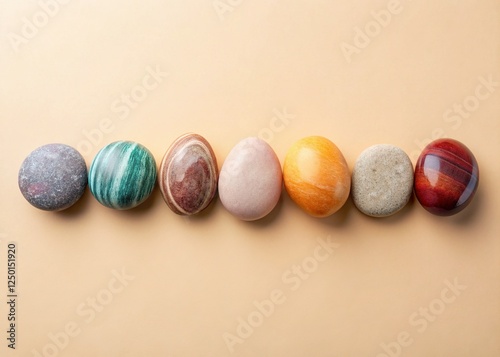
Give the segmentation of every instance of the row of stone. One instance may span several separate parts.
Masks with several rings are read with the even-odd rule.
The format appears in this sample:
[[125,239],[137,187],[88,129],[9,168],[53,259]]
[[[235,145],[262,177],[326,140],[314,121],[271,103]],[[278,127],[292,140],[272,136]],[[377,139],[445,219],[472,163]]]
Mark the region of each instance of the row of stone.
[[70,207],[80,199],[87,185],[95,198],[104,206],[121,210],[133,208],[145,201],[152,192],[157,180],[165,203],[177,214],[192,215],[203,211],[214,198],[217,190],[223,206],[233,215],[248,222],[262,218],[272,211],[280,198],[283,184],[292,200],[305,211],[314,217],[326,217],[338,211],[346,202],[350,193],[357,208],[368,216],[385,217],[400,211],[409,201],[413,192],[424,208],[437,215],[451,215],[459,212],[470,203],[478,187],[479,173],[476,158],[465,145],[453,139],[440,139],[428,145],[421,154],[414,169],[407,154],[396,146],[384,144],[372,146],[362,152],[356,161],[351,175],[344,156],[335,144],[324,137],[312,136],[297,141],[288,151],[282,169],[279,159],[269,144],[259,138],[251,137],[242,140],[230,151],[219,173],[216,156],[207,140],[198,134],[187,134],[178,138],[165,153],[158,172],[154,158],[150,151],[142,145],[131,141],[120,141],[109,144],[98,152],[88,171],[85,160],[77,150],[64,144],[47,144],[33,151],[22,163],[18,179],[20,190],[28,202],[41,210],[58,211]]

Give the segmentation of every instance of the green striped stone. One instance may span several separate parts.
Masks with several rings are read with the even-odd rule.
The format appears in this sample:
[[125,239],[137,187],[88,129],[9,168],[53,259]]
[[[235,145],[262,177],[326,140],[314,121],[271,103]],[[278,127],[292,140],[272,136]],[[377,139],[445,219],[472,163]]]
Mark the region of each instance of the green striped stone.
[[129,209],[137,206],[146,200],[151,194],[156,182],[156,164],[153,156],[149,150],[142,145],[131,141],[118,141],[108,145],[99,151],[92,163],[89,172],[89,187],[94,197],[103,205],[114,209],[123,210]]

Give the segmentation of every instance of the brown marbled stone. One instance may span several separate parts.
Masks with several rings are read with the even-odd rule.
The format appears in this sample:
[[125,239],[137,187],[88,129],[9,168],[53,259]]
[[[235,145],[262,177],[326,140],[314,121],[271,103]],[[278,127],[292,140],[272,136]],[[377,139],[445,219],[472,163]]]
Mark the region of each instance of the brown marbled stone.
[[215,196],[218,178],[218,168],[215,154],[207,140],[200,135],[189,133],[178,138],[170,147],[165,154],[162,161],[159,172],[159,186],[165,201],[171,210],[176,213],[182,215],[192,215],[198,213],[207,207]]

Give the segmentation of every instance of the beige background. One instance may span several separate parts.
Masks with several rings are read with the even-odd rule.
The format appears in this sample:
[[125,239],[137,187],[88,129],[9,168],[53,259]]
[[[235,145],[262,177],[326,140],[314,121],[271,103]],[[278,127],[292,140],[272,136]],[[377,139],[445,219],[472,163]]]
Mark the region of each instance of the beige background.
[[[469,1],[354,1],[220,1],[217,11],[212,1],[72,1],[62,4],[42,0],[49,10],[34,2],[0,1],[0,164],[1,204],[0,227],[0,332],[7,329],[6,249],[8,241],[18,242],[18,349],[11,352],[1,332],[1,356],[36,356],[35,351],[53,356],[230,356],[223,333],[237,334],[238,323],[256,311],[254,302],[270,298],[272,290],[280,290],[286,300],[234,347],[233,356],[390,356],[381,345],[391,346],[393,356],[500,356],[500,239],[499,213],[500,86],[481,92],[481,99],[470,98],[482,81],[500,82],[500,4],[497,0]],[[135,140],[150,148],[159,163],[168,146],[184,132],[199,132],[212,144],[220,164],[239,139],[264,132],[282,162],[289,146],[303,136],[320,134],[332,139],[342,150],[351,168],[360,151],[375,143],[390,143],[402,147],[415,160],[422,146],[433,136],[449,136],[462,141],[475,153],[481,169],[480,189],[468,210],[451,218],[434,217],[413,201],[402,213],[387,219],[370,219],[356,210],[351,201],[338,213],[327,219],[312,219],[295,206],[284,192],[276,210],[261,222],[247,223],[236,220],[217,201],[202,215],[191,219],[174,215],[165,205],[158,190],[138,209],[120,213],[99,205],[87,190],[80,204],[61,214],[38,211],[24,200],[17,187],[17,172],[22,161],[36,146],[59,141],[82,149],[88,164],[103,145],[119,139]],[[313,264],[316,246],[329,240],[338,245],[327,259],[314,268],[298,289],[284,279],[295,264]],[[354,34],[367,26],[373,36],[347,58],[341,46],[354,46]],[[142,92],[139,87],[151,68],[167,73],[153,89]],[[388,8],[395,10],[384,29],[372,23],[374,14]],[[469,110],[447,121],[442,117],[457,104],[468,100]],[[119,98],[132,94],[143,100],[127,113]],[[114,269],[135,277],[124,287],[113,280]],[[441,293],[448,283],[461,285],[458,297],[448,292],[444,303]],[[431,315],[425,327],[419,310],[431,307],[441,315]],[[97,298],[110,304],[89,311],[87,298]],[[286,112],[290,123],[276,126],[276,113]],[[61,334],[68,324],[76,331],[68,342]],[[51,336],[59,336],[61,348],[51,349]],[[31,33],[26,21],[37,24]],[[399,335],[405,346],[395,347]],[[92,133],[94,144],[83,133]]]

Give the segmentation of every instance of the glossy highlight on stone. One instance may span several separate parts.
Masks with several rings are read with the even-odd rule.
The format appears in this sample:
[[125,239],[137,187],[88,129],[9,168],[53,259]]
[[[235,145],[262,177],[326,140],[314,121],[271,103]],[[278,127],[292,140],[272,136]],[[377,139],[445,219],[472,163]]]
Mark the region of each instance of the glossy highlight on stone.
[[457,213],[461,211],[471,202],[477,189],[479,181],[479,170],[477,162],[471,151],[464,144],[452,139],[439,139],[429,144],[422,152],[417,162],[415,169],[415,193],[418,200],[426,210],[436,215],[445,216],[449,216]]
[[249,137],[239,142],[229,153],[221,169],[219,181],[219,197],[225,208],[233,215],[245,221],[252,221],[262,218],[271,212],[278,202],[281,194],[282,184],[282,174],[280,162],[270,145],[262,139],[255,137]]
[[288,151],[284,164],[283,170],[285,186],[289,195],[296,204],[309,214],[316,217],[326,217],[336,212],[344,205],[348,198],[351,185],[351,178],[347,164],[341,152],[333,142],[321,136],[310,136],[297,141]]
[[21,193],[30,204],[39,209],[49,211],[60,211],[68,208],[78,201],[83,194],[87,185],[87,169],[85,161],[81,154],[75,149],[67,145],[54,143],[42,146],[36,149],[29,154],[23,162],[20,168],[18,176],[18,182]]
[[413,192],[414,170],[410,159],[406,153],[400,148],[389,144],[378,144],[365,149],[359,156],[355,163],[352,174],[352,186],[351,191],[354,204],[360,211],[367,215],[374,217],[384,217],[392,215],[401,210],[408,202]]
[[207,207],[214,197],[217,189],[218,177],[218,169],[216,157],[208,141],[200,135],[189,133],[180,137],[172,144],[163,157],[158,176],[159,185],[164,199],[170,209],[174,212],[181,215],[192,215],[198,213]]
[[133,208],[137,206],[146,200],[152,192],[156,181],[156,166],[154,158],[148,149],[140,144],[130,141],[117,141],[106,146],[98,152],[92,163],[89,172],[89,186],[92,193],[97,200],[106,207],[122,210]]

